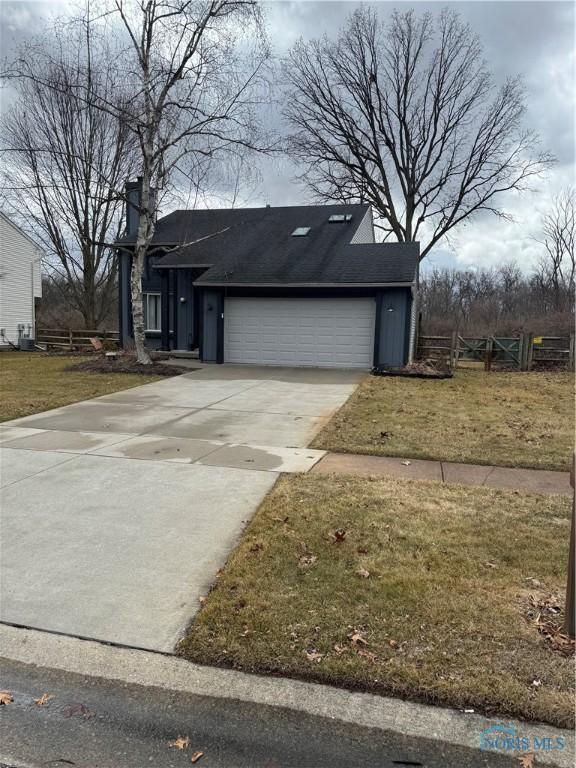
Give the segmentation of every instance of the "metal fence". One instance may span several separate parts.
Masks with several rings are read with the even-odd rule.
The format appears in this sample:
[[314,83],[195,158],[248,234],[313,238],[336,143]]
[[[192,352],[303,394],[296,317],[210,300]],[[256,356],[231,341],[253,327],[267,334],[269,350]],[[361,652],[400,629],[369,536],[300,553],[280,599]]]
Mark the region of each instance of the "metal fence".
[[540,336],[525,334],[513,337],[463,337],[455,332],[450,336],[420,336],[418,340],[418,355],[419,359],[443,362],[451,367],[457,367],[460,361],[482,361],[486,370],[490,369],[493,363],[526,371],[538,368],[554,366],[574,370],[575,346],[574,334],[564,337]]

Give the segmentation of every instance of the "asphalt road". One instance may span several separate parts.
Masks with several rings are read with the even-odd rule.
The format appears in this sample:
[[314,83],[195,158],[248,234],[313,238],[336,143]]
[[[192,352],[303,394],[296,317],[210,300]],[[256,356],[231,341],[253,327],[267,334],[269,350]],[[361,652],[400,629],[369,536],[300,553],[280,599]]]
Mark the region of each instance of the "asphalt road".
[[[416,768],[510,768],[519,764],[510,758],[446,745],[430,740],[401,737],[279,708],[248,704],[243,702],[190,695],[70,674],[2,660],[0,664],[0,688],[13,694],[14,702],[0,708],[0,768],[26,768],[40,766],[90,768],[177,768],[191,765],[191,757],[196,750],[205,753],[195,764],[202,768],[386,768],[409,766]],[[179,737],[190,738],[190,745],[183,751],[168,745]],[[38,706],[34,701],[46,692],[53,697],[46,706]]]

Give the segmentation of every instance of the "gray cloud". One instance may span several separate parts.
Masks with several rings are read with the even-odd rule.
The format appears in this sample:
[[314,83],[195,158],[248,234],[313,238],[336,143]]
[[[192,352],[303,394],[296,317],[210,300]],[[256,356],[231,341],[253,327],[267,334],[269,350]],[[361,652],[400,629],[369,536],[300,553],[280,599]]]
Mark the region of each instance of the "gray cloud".
[[[522,74],[525,80],[528,106],[525,125],[538,130],[545,148],[557,155],[558,164],[533,194],[508,196],[505,207],[518,218],[518,224],[512,225],[482,218],[462,229],[454,241],[454,252],[447,247],[438,248],[430,257],[430,263],[491,264],[506,258],[517,258],[526,267],[537,257],[533,246],[528,245],[529,235],[537,229],[538,212],[558,189],[574,181],[574,6],[570,1],[518,2],[454,2],[378,3],[373,6],[386,16],[394,8],[439,11],[443,4],[456,8],[482,40],[487,60],[498,82],[510,75]],[[349,14],[359,4],[352,2],[321,2],[317,0],[280,0],[266,4],[269,34],[276,53],[281,57],[299,37],[335,36]],[[0,2],[1,31],[0,44],[3,56],[10,56],[16,43],[41,27],[47,14],[64,12],[70,5],[64,2],[13,2]],[[251,195],[250,204],[288,205],[306,201],[306,192],[294,180],[298,170],[286,160],[275,158],[261,160],[261,184]]]

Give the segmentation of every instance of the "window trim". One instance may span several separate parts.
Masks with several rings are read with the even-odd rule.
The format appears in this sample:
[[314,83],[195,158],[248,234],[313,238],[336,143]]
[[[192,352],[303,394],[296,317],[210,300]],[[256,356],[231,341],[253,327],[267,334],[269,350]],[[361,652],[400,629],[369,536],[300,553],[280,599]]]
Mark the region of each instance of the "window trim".
[[[145,332],[161,332],[162,316],[162,296],[160,292],[144,292],[145,302]],[[150,318],[149,303],[150,297],[158,297],[158,304],[157,323],[159,327],[156,328],[150,327],[149,318]]]

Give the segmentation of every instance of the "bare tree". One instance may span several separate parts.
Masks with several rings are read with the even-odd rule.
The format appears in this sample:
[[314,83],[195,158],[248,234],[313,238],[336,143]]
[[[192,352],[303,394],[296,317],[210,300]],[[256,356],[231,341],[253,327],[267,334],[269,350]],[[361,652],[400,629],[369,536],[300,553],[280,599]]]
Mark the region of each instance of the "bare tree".
[[483,268],[472,270],[441,268],[423,271],[420,284],[419,305],[422,312],[422,328],[424,333],[447,334],[455,330],[464,335],[484,335],[488,334],[515,335],[522,331],[533,332],[539,335],[570,335],[574,326],[574,305],[573,298],[565,303],[561,310],[557,310],[551,296],[549,283],[540,279],[540,272],[523,273],[514,262],[508,262],[497,268]]
[[480,41],[454,11],[445,9],[438,15],[393,12],[387,25],[367,6],[354,12],[337,40],[301,41],[292,49],[286,71],[290,85],[286,114],[294,130],[289,143],[289,152],[306,166],[304,180],[317,198],[326,200],[370,202],[378,213],[386,236],[402,241],[422,240],[421,259],[446,234],[472,215],[487,212],[503,218],[509,217],[497,201],[501,192],[522,189],[553,160],[549,154],[539,151],[537,135],[522,127],[525,110],[524,93],[520,78],[509,79],[497,90],[484,62]]
[[[131,290],[134,337],[138,362],[148,365],[151,361],[145,347],[144,320],[142,296],[142,274],[153,237],[158,200],[173,173],[178,171],[186,157],[212,158],[233,148],[255,149],[260,146],[260,131],[252,119],[256,86],[260,85],[268,53],[259,35],[259,11],[253,0],[112,0],[110,7],[112,18],[117,18],[127,43],[117,63],[131,92],[131,101],[120,111],[103,98],[96,102],[100,109],[120,118],[137,139],[139,153],[138,170],[142,180],[137,232],[132,254]],[[257,41],[249,52],[248,29],[256,32],[252,39]],[[244,55],[240,57],[237,52],[239,41],[243,44]]]
[[134,137],[116,116],[98,109],[94,102],[98,99],[120,106],[122,90],[113,59],[103,39],[92,36],[91,26],[80,20],[73,24],[57,24],[37,41],[31,40],[20,49],[16,66],[21,76],[10,81],[15,93],[13,105],[2,118],[1,141],[3,153],[3,204],[42,245],[47,256],[46,271],[71,307],[81,313],[85,328],[96,329],[108,315],[116,294],[116,268],[114,256],[106,244],[116,239],[122,225],[122,200],[116,192],[134,169],[135,155]]
[[576,189],[568,188],[555,196],[548,211],[543,214],[541,221],[541,234],[533,238],[544,247],[545,251],[538,264],[538,279],[543,287],[547,287],[552,294],[553,308],[558,311],[567,308],[573,301],[575,287],[576,267],[575,243],[576,237]]

